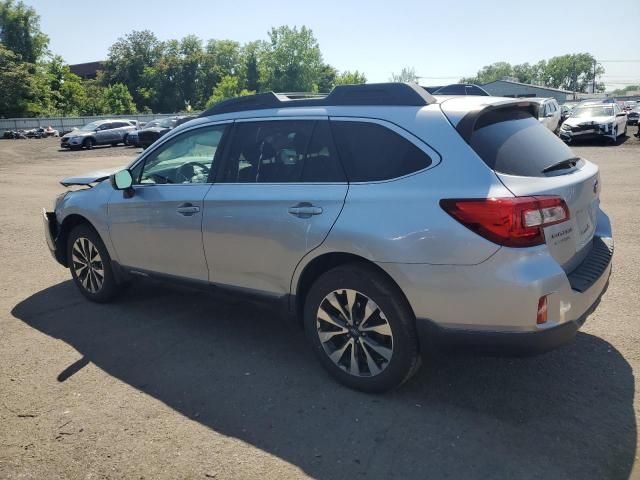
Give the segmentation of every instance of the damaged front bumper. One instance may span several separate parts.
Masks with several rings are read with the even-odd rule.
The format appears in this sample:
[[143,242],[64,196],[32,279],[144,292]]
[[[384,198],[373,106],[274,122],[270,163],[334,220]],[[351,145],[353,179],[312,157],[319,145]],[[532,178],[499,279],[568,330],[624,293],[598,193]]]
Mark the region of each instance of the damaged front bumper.
[[604,137],[616,140],[615,123],[605,124],[593,124],[573,126],[563,125],[561,126],[559,134],[560,138],[566,141],[570,141],[574,139],[585,139],[600,138]]

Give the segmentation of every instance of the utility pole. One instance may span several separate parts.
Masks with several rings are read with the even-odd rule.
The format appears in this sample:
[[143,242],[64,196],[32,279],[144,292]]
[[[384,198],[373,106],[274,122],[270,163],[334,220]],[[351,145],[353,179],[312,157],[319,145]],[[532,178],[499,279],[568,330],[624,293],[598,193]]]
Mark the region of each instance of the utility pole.
[[573,63],[572,81],[573,93],[573,100],[576,100],[576,85],[577,81],[576,68],[576,61],[574,56]]
[[597,62],[594,58],[593,67],[593,82],[592,93],[595,94],[596,92],[596,68]]

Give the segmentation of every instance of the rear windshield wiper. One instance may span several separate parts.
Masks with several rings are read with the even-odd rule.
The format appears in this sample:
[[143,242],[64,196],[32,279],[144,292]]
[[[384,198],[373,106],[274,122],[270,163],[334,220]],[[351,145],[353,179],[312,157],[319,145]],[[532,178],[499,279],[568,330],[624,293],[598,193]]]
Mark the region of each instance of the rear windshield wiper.
[[547,173],[553,171],[574,168],[580,159],[581,158],[575,157],[567,159],[557,162],[546,167],[542,171],[542,173]]

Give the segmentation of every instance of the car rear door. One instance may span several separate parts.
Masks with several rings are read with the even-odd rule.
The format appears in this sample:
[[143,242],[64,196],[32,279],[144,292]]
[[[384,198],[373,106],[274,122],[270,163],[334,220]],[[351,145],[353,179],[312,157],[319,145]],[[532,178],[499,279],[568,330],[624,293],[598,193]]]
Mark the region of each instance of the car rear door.
[[343,206],[348,186],[331,137],[327,117],[278,118],[236,121],[223,167],[216,182],[204,198],[203,241],[211,282],[281,296],[290,293],[290,283],[295,267],[304,256],[323,242],[338,217]]

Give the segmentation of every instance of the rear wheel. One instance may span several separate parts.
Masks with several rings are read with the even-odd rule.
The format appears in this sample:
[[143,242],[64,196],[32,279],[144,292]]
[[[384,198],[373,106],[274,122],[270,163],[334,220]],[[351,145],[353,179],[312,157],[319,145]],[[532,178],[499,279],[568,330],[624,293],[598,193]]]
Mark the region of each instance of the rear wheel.
[[95,144],[95,141],[91,138],[87,138],[83,140],[82,145],[85,149],[92,149]]
[[102,303],[110,301],[119,291],[119,287],[114,275],[109,254],[98,234],[89,225],[79,225],[73,229],[69,235],[67,243],[67,255],[68,263],[74,282],[84,296],[92,301]]
[[377,270],[364,264],[352,263],[332,269],[321,276],[312,286],[307,296],[304,311],[305,331],[323,367],[336,379],[350,388],[368,392],[381,392],[398,387],[412,376],[419,365],[419,350],[414,316],[403,295],[393,283]]

